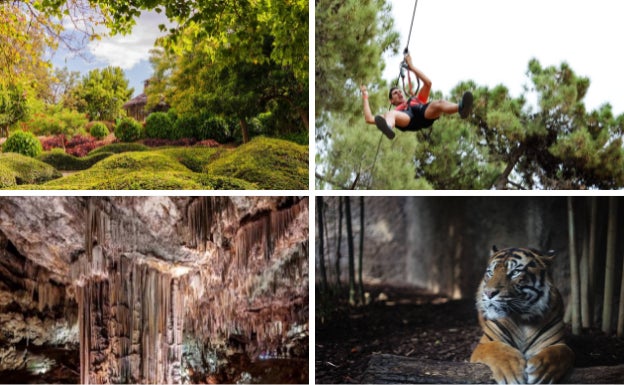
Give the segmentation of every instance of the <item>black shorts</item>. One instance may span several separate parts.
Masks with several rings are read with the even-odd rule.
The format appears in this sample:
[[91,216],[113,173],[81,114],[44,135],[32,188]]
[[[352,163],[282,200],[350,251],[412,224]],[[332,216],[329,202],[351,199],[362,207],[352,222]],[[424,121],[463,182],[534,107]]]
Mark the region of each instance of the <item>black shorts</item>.
[[409,115],[410,119],[410,124],[406,127],[402,127],[396,126],[396,128],[402,131],[418,131],[425,128],[431,127],[432,125],[437,119],[429,119],[425,118],[425,111],[430,103],[426,103],[412,106],[403,112]]

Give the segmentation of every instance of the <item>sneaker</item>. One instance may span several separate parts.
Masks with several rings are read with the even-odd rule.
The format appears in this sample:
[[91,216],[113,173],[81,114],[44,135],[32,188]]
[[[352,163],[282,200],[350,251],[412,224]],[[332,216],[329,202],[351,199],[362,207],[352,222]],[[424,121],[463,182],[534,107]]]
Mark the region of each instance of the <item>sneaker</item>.
[[384,117],[383,117],[379,115],[375,116],[375,123],[378,129],[382,131],[389,139],[393,139],[395,137],[395,133],[392,130],[388,125]]
[[464,93],[462,99],[459,103],[459,112],[460,116],[462,119],[467,118],[470,113],[472,112],[473,104],[473,94],[469,91]]

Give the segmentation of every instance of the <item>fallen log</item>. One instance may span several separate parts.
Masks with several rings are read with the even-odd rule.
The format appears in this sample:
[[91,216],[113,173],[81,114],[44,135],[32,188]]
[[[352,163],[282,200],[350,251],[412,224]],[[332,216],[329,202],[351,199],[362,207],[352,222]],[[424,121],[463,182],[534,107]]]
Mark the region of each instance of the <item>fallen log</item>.
[[[486,365],[463,362],[451,362],[427,360],[384,354],[378,354],[372,356],[362,378],[361,383],[393,384],[408,383],[464,384],[468,383],[481,384],[494,383],[490,370]],[[580,368],[575,368],[566,382],[581,384],[609,384],[620,383],[624,378],[624,364],[615,366],[607,366]]]

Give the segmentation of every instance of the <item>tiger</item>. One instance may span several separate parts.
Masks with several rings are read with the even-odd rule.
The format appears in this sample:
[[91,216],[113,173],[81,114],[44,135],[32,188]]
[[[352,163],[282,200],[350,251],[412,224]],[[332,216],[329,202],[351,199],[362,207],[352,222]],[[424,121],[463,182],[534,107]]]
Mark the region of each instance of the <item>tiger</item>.
[[476,300],[479,321],[484,333],[470,358],[471,362],[486,364],[492,371],[494,379],[499,383],[551,383],[561,381],[568,375],[574,364],[574,353],[564,342],[563,304],[561,295],[553,283],[550,269],[555,256],[554,252],[542,253],[536,250],[524,248],[509,248],[498,250],[494,245],[484,277],[477,291]]

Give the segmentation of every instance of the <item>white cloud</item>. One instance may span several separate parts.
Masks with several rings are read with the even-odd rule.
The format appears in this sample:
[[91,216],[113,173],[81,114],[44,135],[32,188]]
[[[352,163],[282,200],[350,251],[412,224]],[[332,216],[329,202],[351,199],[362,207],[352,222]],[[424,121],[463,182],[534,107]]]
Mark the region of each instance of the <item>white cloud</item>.
[[102,62],[108,65],[120,67],[125,70],[131,69],[142,61],[149,59],[149,52],[154,46],[155,40],[165,34],[159,30],[159,25],[167,22],[166,18],[163,14],[159,14],[155,12],[144,12],[138,20],[133,29],[131,34],[104,38],[100,41],[96,41],[89,43],[88,48],[89,52],[95,57],[98,62]]

